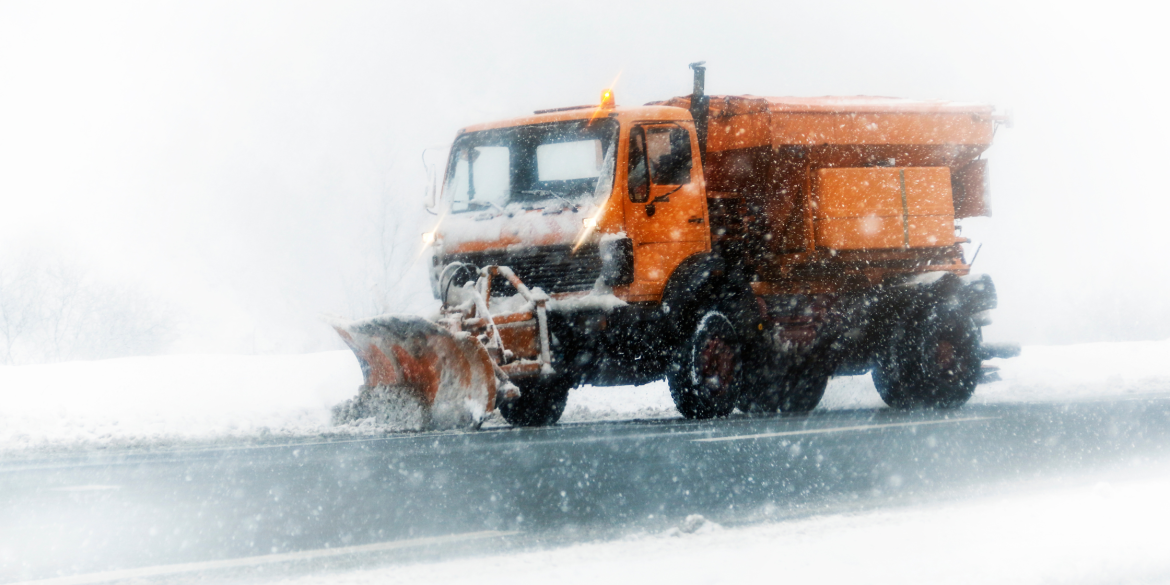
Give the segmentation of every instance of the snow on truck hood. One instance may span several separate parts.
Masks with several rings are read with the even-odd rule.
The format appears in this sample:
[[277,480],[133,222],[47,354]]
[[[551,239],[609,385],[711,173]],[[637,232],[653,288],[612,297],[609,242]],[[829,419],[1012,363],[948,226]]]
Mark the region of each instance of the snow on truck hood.
[[441,242],[441,252],[448,254],[521,247],[567,244],[573,244],[585,228],[583,220],[594,217],[600,208],[592,203],[573,203],[557,201],[538,207],[532,207],[510,204],[502,209],[496,208],[475,212],[452,213],[443,218],[437,230],[437,240]]

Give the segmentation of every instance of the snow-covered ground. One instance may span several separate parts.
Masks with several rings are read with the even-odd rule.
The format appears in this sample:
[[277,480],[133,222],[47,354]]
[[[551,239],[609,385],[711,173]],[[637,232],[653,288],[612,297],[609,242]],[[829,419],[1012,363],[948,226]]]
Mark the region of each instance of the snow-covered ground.
[[[771,524],[726,529],[697,517],[666,531],[550,549],[290,578],[288,585],[399,583],[587,583],[606,582],[702,584],[782,581],[840,583],[1170,583],[1170,558],[1165,526],[1170,526],[1170,469],[1151,464],[1109,474],[1020,485],[976,498],[870,511],[829,514]],[[265,356],[188,355],[0,368],[0,453],[30,452],[40,447],[89,447],[342,433],[357,434],[386,432],[366,424],[331,426],[331,407],[355,394],[361,380],[356,361],[347,351],[303,355]],[[996,361],[1002,380],[981,386],[973,402],[1090,400],[1110,396],[1170,391],[1170,340],[1166,341],[1026,347],[1018,358]],[[663,382],[639,387],[577,389],[571,394],[564,421],[613,420],[678,416]],[[834,379],[821,407],[832,409],[880,407],[881,403],[867,375]]]
[[[155,445],[171,442],[327,434],[362,434],[386,432],[369,424],[331,425],[331,407],[355,395],[362,378],[355,358],[347,350],[301,355],[190,355],[130,358],[27,366],[0,366],[0,453],[43,447]],[[1170,391],[1170,342],[1162,341],[1025,347],[1020,357],[992,362],[1000,367],[1001,381],[979,386],[973,403],[1079,400],[1111,395]],[[677,417],[664,381],[638,387],[580,388],[572,391],[562,422]],[[881,407],[881,402],[868,376],[835,378],[820,408],[836,409]]]

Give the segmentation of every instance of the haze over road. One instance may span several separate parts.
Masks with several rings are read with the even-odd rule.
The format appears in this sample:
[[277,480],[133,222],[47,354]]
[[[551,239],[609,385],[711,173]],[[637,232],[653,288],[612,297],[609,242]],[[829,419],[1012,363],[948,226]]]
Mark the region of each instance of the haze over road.
[[[619,536],[637,530],[661,530],[696,512],[723,524],[749,523],[844,509],[864,509],[970,492],[1036,478],[1050,478],[1162,459],[1170,442],[1170,393],[1090,402],[967,406],[956,411],[907,413],[883,409],[815,412],[807,416],[736,417],[711,421],[666,420],[561,425],[553,428],[393,435],[381,438],[145,451],[123,450],[7,459],[0,466],[0,583],[73,576],[63,582],[88,583],[108,578],[190,574],[211,571],[301,571],[328,566],[372,566],[430,555],[443,556]],[[98,577],[93,572],[128,571]]]

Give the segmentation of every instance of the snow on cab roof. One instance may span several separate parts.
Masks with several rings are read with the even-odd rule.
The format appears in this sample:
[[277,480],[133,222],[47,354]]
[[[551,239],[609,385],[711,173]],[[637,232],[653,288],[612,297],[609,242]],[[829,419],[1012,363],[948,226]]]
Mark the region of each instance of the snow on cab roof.
[[538,114],[472,125],[459,130],[461,134],[486,130],[526,125],[597,118],[602,119],[634,114],[641,119],[657,119],[666,120],[689,119],[689,112],[679,111],[677,107],[658,105],[648,105],[646,106],[619,106],[614,108],[578,107],[565,109],[543,110]]

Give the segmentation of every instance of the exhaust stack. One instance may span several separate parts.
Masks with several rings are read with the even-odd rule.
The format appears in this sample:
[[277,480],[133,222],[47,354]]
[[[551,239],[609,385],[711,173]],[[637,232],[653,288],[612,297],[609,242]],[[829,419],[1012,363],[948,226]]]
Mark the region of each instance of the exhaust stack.
[[705,95],[705,61],[688,64],[694,72],[694,82],[689,109],[695,123],[701,158],[704,164],[707,147],[707,142],[709,111],[709,97]]

